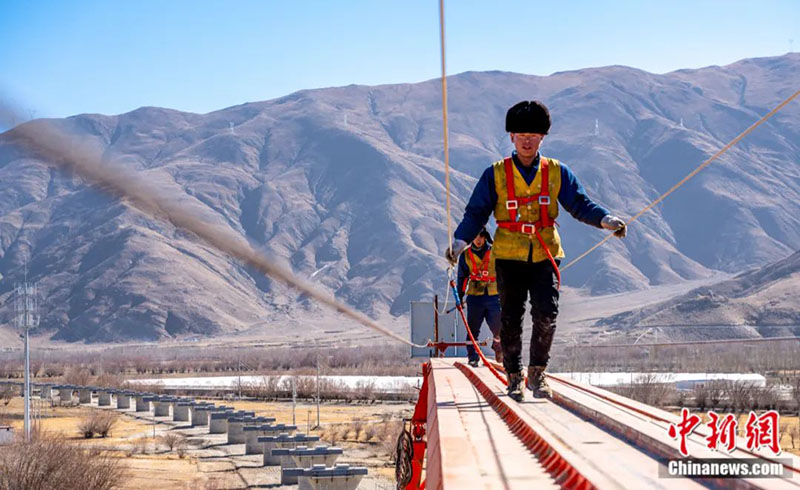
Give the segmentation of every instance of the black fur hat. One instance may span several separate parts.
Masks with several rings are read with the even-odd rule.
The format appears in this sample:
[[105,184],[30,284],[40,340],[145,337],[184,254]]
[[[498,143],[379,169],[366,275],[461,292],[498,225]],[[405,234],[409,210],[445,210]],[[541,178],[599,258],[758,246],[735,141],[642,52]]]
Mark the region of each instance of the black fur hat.
[[549,111],[541,101],[523,101],[518,103],[510,108],[507,113],[505,126],[506,132],[513,133],[528,133],[547,134],[551,126],[551,121]]

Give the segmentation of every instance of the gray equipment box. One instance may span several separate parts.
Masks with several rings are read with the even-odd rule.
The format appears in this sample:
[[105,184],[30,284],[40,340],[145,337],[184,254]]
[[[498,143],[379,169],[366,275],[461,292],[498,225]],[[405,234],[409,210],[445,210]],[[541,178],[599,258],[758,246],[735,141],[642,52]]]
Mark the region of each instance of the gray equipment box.
[[[433,302],[411,301],[411,342],[420,345],[435,339],[434,330],[434,317],[435,313]],[[458,310],[454,310],[448,314],[439,314],[438,321],[439,341],[450,343],[470,341],[465,326],[461,320]],[[484,321],[479,337],[476,341],[488,339],[487,345],[481,347],[482,353],[493,358],[493,352],[491,348],[491,343],[492,334],[487,325]],[[432,347],[421,348],[417,347],[411,347],[411,358],[429,358],[437,356],[436,349]],[[467,357],[466,347],[459,347],[448,347],[444,352],[444,357]],[[451,300],[446,306],[448,310],[455,306]],[[444,309],[444,305],[440,304],[440,309]]]

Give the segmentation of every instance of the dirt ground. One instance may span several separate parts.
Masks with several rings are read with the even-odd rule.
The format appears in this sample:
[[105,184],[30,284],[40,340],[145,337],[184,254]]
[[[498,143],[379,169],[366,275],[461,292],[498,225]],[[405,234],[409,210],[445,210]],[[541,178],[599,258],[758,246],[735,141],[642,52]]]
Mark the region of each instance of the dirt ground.
[[[244,455],[243,445],[226,445],[226,434],[208,435],[208,427],[190,427],[186,422],[172,422],[170,417],[159,417],[154,421],[151,413],[121,412],[109,437],[85,439],[78,429],[79,422],[92,411],[110,409],[94,406],[54,407],[35,399],[32,412],[41,414],[36,423],[36,428],[44,433],[57,434],[77,444],[101,447],[110,451],[123,462],[129,471],[123,489],[211,489],[280,488],[280,467],[263,467],[260,455]],[[382,404],[320,404],[320,428],[316,423],[317,412],[314,404],[298,403],[295,409],[295,419],[298,431],[319,435],[324,442],[343,448],[345,453],[336,461],[354,466],[366,466],[369,472],[358,488],[369,490],[388,490],[394,488],[394,470],[390,455],[402,418],[410,416],[414,406],[408,403]],[[224,402],[217,403],[275,418],[278,423],[292,424],[292,404],[244,401]],[[23,405],[21,397],[14,397],[7,407],[0,406],[0,423],[9,423],[20,435],[23,428]],[[171,450],[165,445],[163,437],[171,432],[184,436],[185,450]]]
[[[58,434],[76,444],[97,446],[113,452],[129,470],[123,489],[197,489],[296,488],[280,485],[280,467],[263,467],[260,455],[244,455],[243,445],[227,445],[226,434],[210,435],[207,427],[190,427],[186,422],[173,422],[168,416],[155,418],[149,413],[121,412],[109,437],[85,439],[77,428],[81,419],[93,411],[110,409],[94,406],[56,407],[35,398],[32,413],[41,414],[36,423],[37,430],[52,434]],[[369,473],[358,487],[363,490],[388,490],[394,488],[394,468],[390,457],[403,418],[410,417],[413,407],[410,403],[341,404],[323,403],[320,407],[320,427],[316,426],[317,409],[315,404],[297,403],[293,419],[291,402],[217,401],[217,403],[275,418],[277,423],[296,424],[299,432],[319,435],[323,442],[343,448],[345,454],[336,462],[368,467]],[[22,432],[23,399],[15,396],[7,407],[0,404],[0,424],[10,423],[18,434]],[[788,428],[800,424],[797,416],[781,416],[781,446],[784,451],[800,455],[800,436],[793,441]],[[170,450],[163,439],[166,434],[180,434],[185,445],[183,450]]]

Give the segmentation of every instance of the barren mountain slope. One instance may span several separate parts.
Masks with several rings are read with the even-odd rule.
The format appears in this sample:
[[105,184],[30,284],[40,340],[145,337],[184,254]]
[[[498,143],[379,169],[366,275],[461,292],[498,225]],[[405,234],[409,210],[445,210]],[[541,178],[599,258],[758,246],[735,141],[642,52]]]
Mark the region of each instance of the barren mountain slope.
[[[203,115],[147,107],[119,116],[83,115],[49,122],[101,147],[108,157],[120,160],[210,212],[218,221],[343,300],[372,315],[407,313],[409,301],[444,293],[445,263],[440,257],[446,245],[439,83],[432,81],[415,84],[343,87],[304,91],[270,101],[246,104]],[[109,341],[231,333],[274,319],[326,315],[304,298],[200,244],[197,240],[84,186],[77,178],[61,175],[15,145],[13,129],[0,136],[0,299],[7,303],[14,283],[23,279],[26,259],[29,279],[37,281],[42,293],[42,333],[66,340]],[[512,149],[502,126],[507,106],[526,98],[540,98],[550,106],[555,122],[542,151],[571,165],[593,198],[624,218],[631,216],[789,94],[800,66],[800,54],[748,60],[731,65],[657,75],[625,67],[594,68],[540,77],[502,72],[468,73],[453,76],[449,83],[450,129],[454,226],[480,172]],[[800,245],[800,104],[793,103],[632,227],[628,240],[611,242],[565,272],[564,283],[594,294],[628,291],[711,276],[714,271],[737,272],[783,258]],[[605,235],[564,215],[559,220],[569,260]]]

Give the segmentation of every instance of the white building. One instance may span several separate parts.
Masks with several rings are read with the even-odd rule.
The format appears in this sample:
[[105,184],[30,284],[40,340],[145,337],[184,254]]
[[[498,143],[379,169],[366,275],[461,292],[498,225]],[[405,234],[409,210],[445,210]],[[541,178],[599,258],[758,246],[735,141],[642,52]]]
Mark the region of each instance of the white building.
[[697,386],[713,381],[737,381],[746,382],[758,387],[766,387],[766,378],[760,374],[750,373],[746,374],[728,373],[640,373],[604,372],[576,373],[560,373],[561,376],[565,376],[577,381],[601,387],[608,386],[629,385],[651,380],[667,384],[674,384],[678,390],[690,390]]

